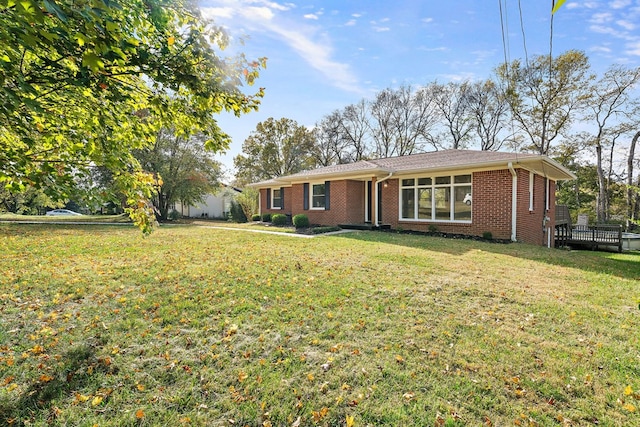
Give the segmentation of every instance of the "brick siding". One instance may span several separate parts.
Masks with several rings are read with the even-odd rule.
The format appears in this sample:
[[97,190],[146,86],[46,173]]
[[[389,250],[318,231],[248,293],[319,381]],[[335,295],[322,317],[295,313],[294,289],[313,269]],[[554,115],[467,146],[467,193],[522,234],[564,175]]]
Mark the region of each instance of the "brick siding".
[[[438,231],[465,235],[480,236],[488,232],[496,239],[510,239],[512,218],[512,175],[508,169],[477,172],[472,173],[472,184],[473,202],[471,223],[457,223],[399,220],[399,179],[387,179],[381,189],[380,195],[382,202],[382,224],[389,225],[394,229],[401,228],[405,230],[426,231],[433,225]],[[366,182],[353,180],[337,180],[330,183],[330,210],[303,209],[303,184],[295,184],[291,187],[284,187],[285,205],[283,209],[268,209],[266,202],[266,189],[260,189],[262,213],[284,213],[294,215],[302,213],[307,215],[311,224],[328,225],[364,223]],[[555,207],[555,182],[549,181],[549,211],[545,211],[545,178],[536,174],[534,178],[534,209],[529,211],[529,172],[523,169],[516,169],[517,177],[517,230],[516,240],[532,244],[547,245],[547,230],[554,231]],[[372,214],[375,214],[375,196],[376,180],[374,176],[372,186],[372,203],[374,207]],[[543,229],[543,222],[545,215],[550,219]]]

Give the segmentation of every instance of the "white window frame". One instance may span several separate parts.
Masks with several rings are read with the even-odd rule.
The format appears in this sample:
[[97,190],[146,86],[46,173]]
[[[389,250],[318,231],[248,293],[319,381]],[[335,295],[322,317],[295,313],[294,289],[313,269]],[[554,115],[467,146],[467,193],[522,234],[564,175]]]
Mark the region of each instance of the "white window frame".
[[[326,184],[324,181],[322,182],[309,183],[309,209],[312,210],[326,210]],[[318,186],[320,185],[324,186],[324,190],[323,197],[325,198],[324,205],[320,207],[318,207],[314,206],[313,200],[314,196],[314,186]]]
[[[449,223],[457,223],[468,224],[472,223],[473,215],[473,203],[472,206],[472,219],[466,220],[454,219],[455,215],[455,189],[458,187],[471,187],[471,194],[473,194],[473,173],[459,173],[448,175],[429,175],[398,177],[399,184],[398,205],[398,220],[401,222],[426,222]],[[437,188],[448,188],[450,192],[450,214],[449,219],[436,219],[435,198]],[[431,218],[418,218],[419,204],[419,193],[420,189],[431,189]],[[413,218],[404,218],[402,215],[403,189],[413,189],[414,199],[414,213]],[[455,177],[467,175],[471,177],[471,182],[465,183],[455,183]],[[436,184],[436,178],[449,177],[450,181],[449,184]],[[418,180],[424,178],[431,178],[431,184],[419,185]],[[401,183],[408,179],[414,179],[413,185],[405,186]]]
[[535,184],[534,186],[535,175],[534,173],[530,171],[529,174],[529,210],[530,212],[534,211],[534,192]]
[[[270,209],[283,209],[282,202],[282,194],[281,187],[276,187],[278,188],[271,188],[271,204]],[[280,197],[277,199],[280,201],[280,205],[276,206],[274,202],[276,198],[274,197],[275,193],[276,190],[280,193]]]

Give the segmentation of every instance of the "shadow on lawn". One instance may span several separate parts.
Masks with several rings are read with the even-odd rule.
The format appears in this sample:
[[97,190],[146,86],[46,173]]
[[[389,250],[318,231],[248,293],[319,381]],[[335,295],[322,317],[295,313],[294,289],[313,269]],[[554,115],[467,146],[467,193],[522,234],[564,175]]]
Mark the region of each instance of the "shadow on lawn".
[[69,397],[70,393],[83,388],[90,380],[90,371],[108,373],[114,373],[117,369],[112,365],[103,363],[100,359],[96,358],[96,347],[103,345],[98,337],[94,342],[75,347],[63,355],[61,359],[66,362],[55,372],[47,372],[46,378],[40,377],[20,395],[16,398],[10,400],[4,399],[0,401],[0,424],[4,425],[21,426],[30,425],[46,419],[48,424],[55,424],[58,413],[55,403]]
[[461,256],[471,251],[478,250],[559,266],[597,273],[602,273],[630,280],[640,280],[640,252],[619,253],[578,250],[551,249],[525,244],[517,243],[491,242],[484,239],[472,238],[465,238],[461,236],[445,237],[439,237],[423,234],[395,232],[367,231],[341,234],[336,237],[365,241],[398,245],[434,252],[440,252],[457,256]]

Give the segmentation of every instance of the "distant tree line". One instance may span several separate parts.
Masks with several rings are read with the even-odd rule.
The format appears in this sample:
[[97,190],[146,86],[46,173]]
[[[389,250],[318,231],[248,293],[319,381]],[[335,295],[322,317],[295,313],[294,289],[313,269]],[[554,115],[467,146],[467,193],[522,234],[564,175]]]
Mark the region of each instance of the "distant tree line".
[[243,152],[234,159],[238,182],[243,183],[265,180],[317,167],[445,149],[513,150],[547,155],[558,160],[578,176],[577,181],[560,184],[559,203],[568,204],[574,212],[595,212],[594,221],[602,222],[623,217],[629,222],[637,222],[640,216],[638,160],[635,149],[640,129],[640,111],[637,88],[640,80],[640,68],[627,68],[617,65],[611,66],[601,77],[592,73],[588,57],[581,51],[568,51],[556,57],[543,55],[499,65],[487,80],[441,83],[436,81],[420,86],[405,85],[382,90],[369,100],[365,99],[332,112],[321,118],[313,128],[307,128],[290,119],[270,119],[259,124],[243,145]]

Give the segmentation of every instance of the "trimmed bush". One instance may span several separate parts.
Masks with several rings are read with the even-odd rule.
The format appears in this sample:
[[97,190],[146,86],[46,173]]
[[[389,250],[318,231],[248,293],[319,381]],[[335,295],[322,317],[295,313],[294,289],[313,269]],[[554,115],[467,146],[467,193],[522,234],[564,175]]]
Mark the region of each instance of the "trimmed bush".
[[229,215],[229,221],[237,223],[243,223],[247,222],[247,219],[241,206],[234,200],[232,200],[231,203]]
[[287,219],[286,215],[282,214],[273,214],[271,218],[272,224],[278,226],[282,226],[286,225],[287,221]]
[[252,221],[260,221],[261,217],[259,214],[256,214],[252,215]]
[[342,230],[340,229],[342,228],[335,226],[323,226],[321,227],[315,227],[311,229],[311,233],[314,234],[320,234],[338,231]]
[[263,222],[271,222],[271,214],[269,213],[265,213],[261,215],[263,216],[261,217]]
[[493,240],[493,237],[491,232],[489,231],[484,231],[482,235],[484,239],[489,240]]
[[309,220],[306,214],[296,214],[292,219],[293,223],[296,228],[305,228],[309,226]]

